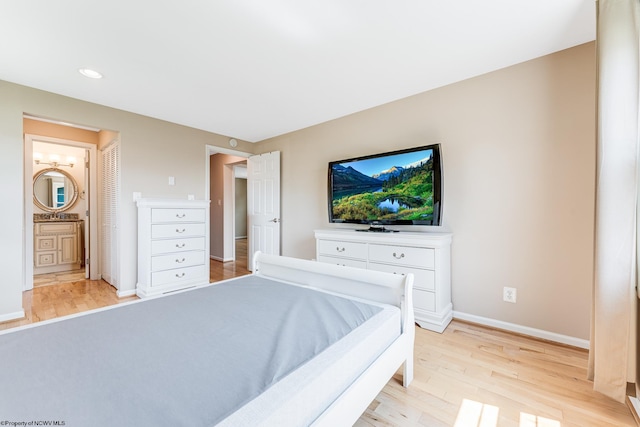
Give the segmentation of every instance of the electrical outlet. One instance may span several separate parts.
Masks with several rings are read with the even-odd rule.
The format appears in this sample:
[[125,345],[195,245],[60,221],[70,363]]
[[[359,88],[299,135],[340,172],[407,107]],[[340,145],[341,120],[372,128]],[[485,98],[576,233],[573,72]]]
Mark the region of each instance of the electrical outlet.
[[516,300],[517,292],[516,288],[507,287],[503,287],[503,299],[505,302],[516,303]]

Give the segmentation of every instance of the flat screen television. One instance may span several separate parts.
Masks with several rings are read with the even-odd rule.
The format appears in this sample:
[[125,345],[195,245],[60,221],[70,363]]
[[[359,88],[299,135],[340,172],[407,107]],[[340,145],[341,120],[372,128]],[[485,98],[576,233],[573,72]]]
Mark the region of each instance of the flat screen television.
[[337,161],[330,162],[328,166],[328,188],[329,222],[337,223],[372,224],[371,231],[384,231],[384,225],[440,225],[442,201],[442,169],[439,143],[425,146]]

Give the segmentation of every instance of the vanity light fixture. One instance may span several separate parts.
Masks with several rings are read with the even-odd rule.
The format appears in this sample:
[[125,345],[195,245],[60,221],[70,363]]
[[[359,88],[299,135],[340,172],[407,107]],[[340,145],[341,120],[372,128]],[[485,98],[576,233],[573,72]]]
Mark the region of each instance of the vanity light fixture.
[[49,161],[47,162],[42,161],[44,156],[40,153],[33,153],[33,157],[34,163],[38,165],[42,164],[45,165],[49,165],[55,168],[63,166],[73,167],[76,162],[76,158],[72,156],[67,156],[67,162],[69,162],[65,164],[60,162],[60,156],[56,154],[49,155]]
[[84,76],[93,79],[102,79],[103,75],[99,72],[95,70],[88,68],[81,68],[77,70]]

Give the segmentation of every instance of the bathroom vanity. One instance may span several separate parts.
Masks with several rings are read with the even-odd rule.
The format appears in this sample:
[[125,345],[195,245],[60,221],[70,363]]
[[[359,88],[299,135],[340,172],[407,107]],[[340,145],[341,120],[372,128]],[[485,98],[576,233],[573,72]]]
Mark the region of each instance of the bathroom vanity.
[[71,220],[34,220],[34,274],[41,274],[80,269],[82,265],[83,247],[83,220],[73,219]]

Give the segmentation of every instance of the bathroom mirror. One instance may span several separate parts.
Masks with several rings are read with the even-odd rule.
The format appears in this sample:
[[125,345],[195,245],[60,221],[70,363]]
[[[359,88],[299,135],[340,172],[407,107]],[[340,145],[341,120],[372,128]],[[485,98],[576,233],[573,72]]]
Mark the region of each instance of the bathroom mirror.
[[75,203],[78,197],[78,189],[76,181],[69,173],[58,168],[48,168],[40,171],[35,174],[33,180],[33,197],[35,205],[47,212],[62,212],[71,208]]

